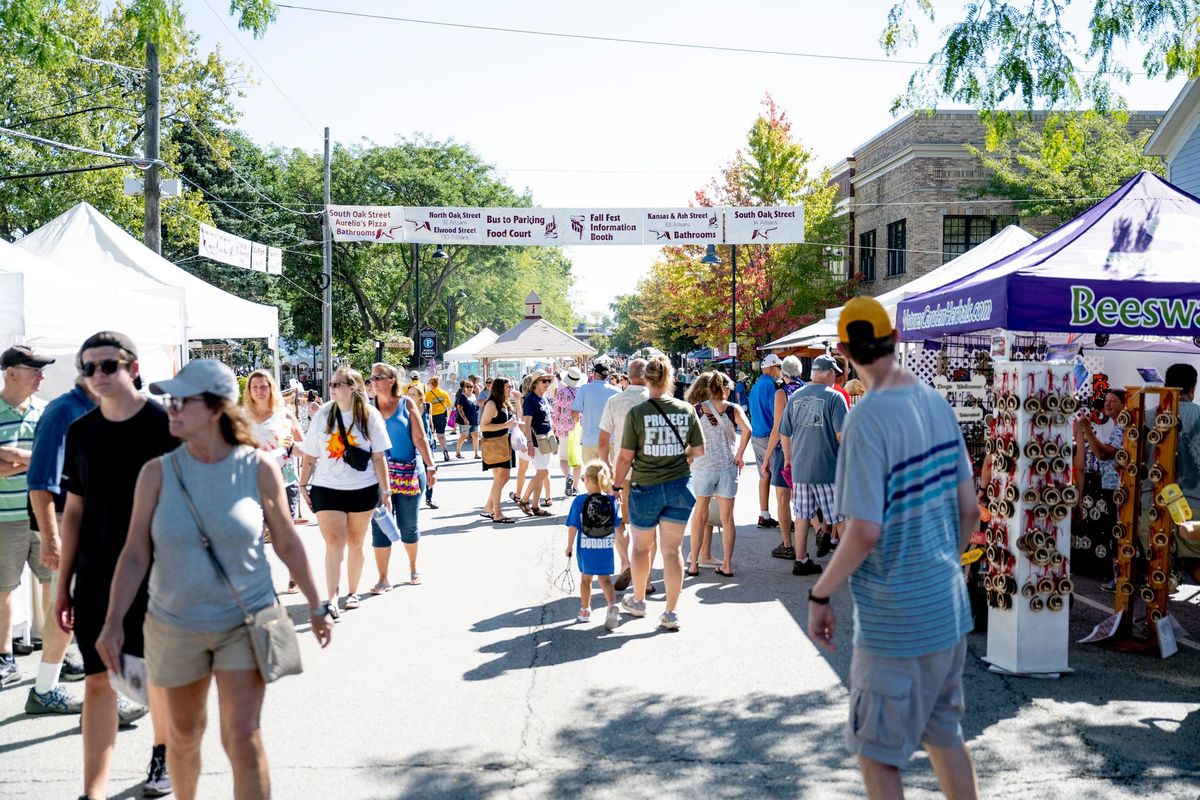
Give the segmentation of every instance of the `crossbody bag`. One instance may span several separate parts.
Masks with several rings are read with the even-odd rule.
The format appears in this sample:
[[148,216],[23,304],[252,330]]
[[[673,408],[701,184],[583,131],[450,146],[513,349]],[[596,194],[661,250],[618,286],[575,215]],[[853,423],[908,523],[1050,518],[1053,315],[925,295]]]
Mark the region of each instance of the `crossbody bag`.
[[278,602],[278,596],[272,605],[253,613],[248,611],[214,551],[199,514],[184,482],[176,451],[169,456],[182,495],[200,533],[201,542],[215,569],[232,594],[242,614],[258,669],[264,681],[269,684],[281,677],[302,673],[302,666],[298,641],[293,624],[286,610]]
[[371,451],[349,443],[348,437],[340,409],[335,404],[331,411],[335,416],[339,435],[343,445],[343,459],[346,464],[356,471],[366,471],[371,462]]

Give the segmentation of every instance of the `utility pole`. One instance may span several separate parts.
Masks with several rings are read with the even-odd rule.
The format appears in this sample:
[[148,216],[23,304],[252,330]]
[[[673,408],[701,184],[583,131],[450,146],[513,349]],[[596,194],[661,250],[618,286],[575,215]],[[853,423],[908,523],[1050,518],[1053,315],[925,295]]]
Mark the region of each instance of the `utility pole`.
[[323,216],[322,317],[322,389],[327,397],[332,374],[332,361],[331,357],[332,339],[332,237],[331,222],[328,211],[331,201],[331,154],[330,129],[326,126],[324,133],[323,197],[325,209]]
[[144,177],[144,241],[147,247],[161,256],[161,197],[159,169],[156,165],[160,155],[160,75],[158,45],[151,41],[146,44],[146,98],[144,134],[145,140],[145,156],[152,163]]
[[421,359],[419,343],[421,326],[420,325],[420,305],[421,301],[420,288],[420,255],[419,244],[415,242],[412,245],[412,257],[414,273],[414,340],[417,344],[415,351],[415,368],[419,370],[421,366]]

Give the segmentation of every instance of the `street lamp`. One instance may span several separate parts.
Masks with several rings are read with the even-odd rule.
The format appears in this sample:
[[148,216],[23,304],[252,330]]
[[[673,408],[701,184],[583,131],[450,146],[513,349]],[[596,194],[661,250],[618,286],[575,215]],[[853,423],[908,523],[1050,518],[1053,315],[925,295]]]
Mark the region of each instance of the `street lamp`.
[[[420,331],[420,246],[415,241],[412,245],[412,257],[414,268],[415,283],[414,298],[414,318],[415,338],[419,337]],[[442,245],[438,244],[432,257],[436,260],[443,260],[450,257],[443,249]],[[414,347],[414,358],[416,365],[420,367],[420,352],[419,347]]]
[[[736,298],[737,276],[737,244],[731,245],[732,260],[731,283],[731,337],[730,341],[736,350]],[[716,251],[716,245],[708,244],[703,258],[699,261],[704,264],[719,266],[722,263]],[[736,353],[731,354],[736,362]]]
[[463,290],[459,290],[458,292],[448,297],[446,302],[448,319],[447,330],[446,351],[454,349],[453,337],[455,332],[457,311],[458,303],[468,298],[467,292]]

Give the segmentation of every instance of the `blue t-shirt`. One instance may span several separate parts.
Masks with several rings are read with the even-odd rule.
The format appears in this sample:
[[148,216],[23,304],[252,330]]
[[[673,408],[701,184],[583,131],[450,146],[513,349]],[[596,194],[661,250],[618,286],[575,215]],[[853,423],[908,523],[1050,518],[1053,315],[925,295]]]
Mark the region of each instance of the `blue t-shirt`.
[[922,384],[867,392],[846,418],[837,466],[836,499],[838,513],[882,525],[881,538],[849,580],[855,604],[854,646],[885,657],[911,658],[940,651],[956,644],[973,626],[960,562],[958,485],[973,479],[965,444],[952,409],[931,387]]
[[619,388],[602,380],[593,380],[578,389],[571,407],[573,411],[581,412],[582,437],[581,444],[587,447],[598,447],[600,431],[600,425],[605,405],[610,397],[620,393]]
[[[614,550],[615,536],[612,532],[609,536],[600,537],[588,536],[583,534],[583,509],[589,496],[587,493],[576,495],[567,514],[567,527],[577,530],[575,548],[578,568],[583,575],[611,575],[614,571]],[[612,513],[614,521],[620,520],[620,511],[614,495],[604,495],[612,505]]]
[[763,374],[757,380],[750,392],[750,408],[751,432],[753,437],[769,437],[774,424],[774,394],[779,385],[770,375]]
[[472,394],[472,396],[466,395],[461,392],[456,396],[456,409],[458,409],[458,425],[478,426],[479,422],[479,403]]
[[829,485],[834,483],[839,449],[837,434],[841,432],[848,409],[842,396],[832,387],[817,383],[811,383],[793,391],[785,406],[780,424],[780,435],[790,438],[792,479],[795,484],[816,485]]
[[33,441],[33,454],[29,461],[29,472],[25,475],[31,489],[39,489],[56,494],[65,502],[66,496],[60,488],[63,480],[63,459],[67,453],[67,429],[75,421],[97,406],[82,388],[74,386],[71,390],[51,400],[38,422]]
[[553,409],[551,398],[547,396],[539,397],[532,389],[524,395],[522,408],[523,416],[531,417],[531,427],[534,434],[544,436],[550,434],[552,429],[551,416]]

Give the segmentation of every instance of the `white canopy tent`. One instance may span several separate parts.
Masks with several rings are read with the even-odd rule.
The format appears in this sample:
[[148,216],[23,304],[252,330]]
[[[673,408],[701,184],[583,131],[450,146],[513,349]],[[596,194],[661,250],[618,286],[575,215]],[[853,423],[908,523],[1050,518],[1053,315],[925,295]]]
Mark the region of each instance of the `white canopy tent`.
[[221,290],[181,269],[152,251],[86,202],[79,204],[19,241],[18,247],[118,286],[136,285],[133,279],[150,280],[160,285],[182,288],[186,310],[186,335],[188,339],[238,338],[266,338],[275,355],[274,361],[278,371],[278,309],[272,306],[253,303]]
[[[900,302],[908,297],[936,289],[973,273],[1017,251],[1036,240],[1034,236],[1018,226],[1010,225],[980,244],[939,267],[895,289],[880,295],[876,298],[895,320],[895,309]],[[820,346],[822,341],[836,342],[838,321],[842,307],[827,310],[824,318],[760,347],[759,350],[778,350]]]
[[445,363],[478,361],[478,353],[495,342],[500,336],[489,328],[484,327],[481,331],[459,346],[443,354],[441,359]]
[[74,379],[74,358],[83,339],[99,330],[120,329],[138,342],[141,367],[148,379],[171,377],[181,364],[181,349],[185,344],[183,290],[140,277],[119,285],[54,261],[47,260],[0,240],[0,350],[21,342],[58,359],[48,369],[39,395],[48,400],[67,390]]

